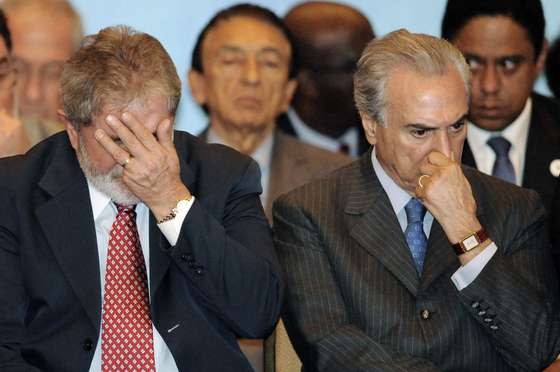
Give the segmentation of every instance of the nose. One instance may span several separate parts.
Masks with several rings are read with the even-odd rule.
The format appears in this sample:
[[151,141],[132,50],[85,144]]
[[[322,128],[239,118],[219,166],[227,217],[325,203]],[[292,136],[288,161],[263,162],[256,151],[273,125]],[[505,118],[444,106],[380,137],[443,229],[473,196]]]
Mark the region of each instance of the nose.
[[42,84],[40,74],[36,71],[29,71],[21,75],[21,87],[22,91],[20,91],[21,95],[19,96],[23,96],[24,100],[28,102],[36,102],[40,100],[42,95]]
[[437,138],[436,150],[443,154],[447,157],[451,159],[452,157],[452,151],[451,142],[449,134],[445,131],[437,131],[439,132]]
[[494,94],[500,90],[501,81],[498,70],[495,65],[489,65],[484,68],[482,72],[480,78],[479,76],[481,90],[486,94]]
[[251,57],[247,59],[244,65],[243,79],[245,83],[252,85],[258,84],[260,81],[260,73],[258,61],[255,57]]

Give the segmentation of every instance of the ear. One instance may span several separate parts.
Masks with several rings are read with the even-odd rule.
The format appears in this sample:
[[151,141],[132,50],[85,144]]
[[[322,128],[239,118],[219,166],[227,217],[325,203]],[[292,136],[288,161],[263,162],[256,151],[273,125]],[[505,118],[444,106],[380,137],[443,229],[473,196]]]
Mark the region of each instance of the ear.
[[542,72],[545,66],[546,60],[548,53],[549,49],[549,45],[547,39],[545,38],[543,42],[542,49],[536,61],[537,70],[536,73],[536,78]]
[[66,127],[67,134],[68,134],[71,145],[74,149],[74,150],[78,151],[79,145],[79,136],[77,131],[73,124],[69,121],[65,113],[61,110],[57,110],[57,114],[60,121],[64,123]]
[[360,111],[359,114],[360,115],[365,134],[368,141],[371,145],[375,145],[376,143],[377,137],[376,133],[378,129],[379,125],[376,121],[372,119],[369,115],[365,113]]
[[207,104],[207,92],[206,81],[202,73],[199,72],[192,69],[190,69],[188,73],[188,78],[191,95],[200,106]]
[[284,88],[284,97],[281,108],[281,112],[286,112],[291,102],[298,85],[298,82],[294,79],[290,79],[292,80],[289,80]]

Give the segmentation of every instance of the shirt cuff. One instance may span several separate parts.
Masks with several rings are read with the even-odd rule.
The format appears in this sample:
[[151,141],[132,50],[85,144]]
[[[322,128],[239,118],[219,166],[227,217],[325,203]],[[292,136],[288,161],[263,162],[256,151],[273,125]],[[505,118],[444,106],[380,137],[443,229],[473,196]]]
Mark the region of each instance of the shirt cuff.
[[496,252],[497,248],[496,244],[492,242],[480,253],[469,262],[465,265],[460,267],[451,277],[451,279],[454,284],[459,291],[465,288],[474,281],[490,260]]
[[182,225],[195,200],[193,195],[184,209],[178,211],[177,215],[173,219],[169,220],[157,225],[162,233],[169,242],[171,246],[175,246],[179,237],[181,230]]

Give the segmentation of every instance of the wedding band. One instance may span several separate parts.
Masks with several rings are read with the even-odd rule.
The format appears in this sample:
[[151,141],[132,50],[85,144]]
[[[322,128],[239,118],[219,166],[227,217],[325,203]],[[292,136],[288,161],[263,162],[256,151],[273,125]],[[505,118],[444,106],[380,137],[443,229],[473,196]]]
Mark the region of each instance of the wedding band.
[[429,177],[429,175],[424,175],[426,174],[422,175],[421,175],[418,180],[418,183],[419,187],[423,188],[425,186],[422,183],[422,179],[425,177]]
[[123,164],[121,165],[124,167],[125,167],[130,163],[131,157],[132,156],[128,156],[125,160]]

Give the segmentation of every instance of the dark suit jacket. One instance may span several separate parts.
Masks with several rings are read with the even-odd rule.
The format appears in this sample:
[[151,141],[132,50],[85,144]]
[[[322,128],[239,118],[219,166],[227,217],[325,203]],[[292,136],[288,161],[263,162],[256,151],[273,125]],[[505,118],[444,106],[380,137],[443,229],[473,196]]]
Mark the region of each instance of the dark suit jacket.
[[474,281],[462,291],[457,290],[449,278],[461,266],[440,225],[435,220],[431,229],[423,274],[419,279],[403,233],[387,196],[373,170],[370,152],[361,159],[323,179],[309,184],[278,199],[273,208],[276,249],[285,273],[287,291],[284,319],[289,335],[307,371],[506,371],[514,369],[521,371],[538,371],[557,357],[553,345],[559,333],[550,335],[548,325],[557,313],[554,269],[549,268],[550,263],[544,219],[545,212],[535,193],[482,174],[470,168],[463,169],[471,184],[478,207],[478,217],[499,250]]
[[[560,159],[560,104],[557,100],[534,93],[532,96],[533,103],[526,149],[525,162],[522,185],[524,187],[533,189],[538,192],[542,199],[545,207],[549,212],[551,211],[553,195],[558,178],[552,175],[550,171],[550,163],[556,159]],[[462,158],[463,163],[472,167],[476,167],[475,161],[471,150],[466,140]]]
[[[237,347],[236,337],[263,337],[270,333],[277,319],[281,305],[282,287],[269,229],[259,199],[259,172],[255,162],[223,146],[203,144],[190,134],[175,132],[175,142],[181,162],[181,177],[196,199],[184,222],[177,244],[171,248],[150,215],[150,288],[152,320],[171,352],[180,371],[251,371],[250,365]],[[88,371],[98,338],[101,316],[101,294],[96,236],[86,181],[65,133],[60,133],[39,144],[24,156],[2,159],[0,165],[0,371],[33,370],[31,366],[47,371]]]
[[[297,137],[295,130],[292,123],[287,115],[288,114],[281,114],[277,119],[277,127],[283,132],[289,135]],[[367,140],[362,126],[361,125],[358,129],[359,134],[358,153],[361,154],[368,150],[371,146]]]

